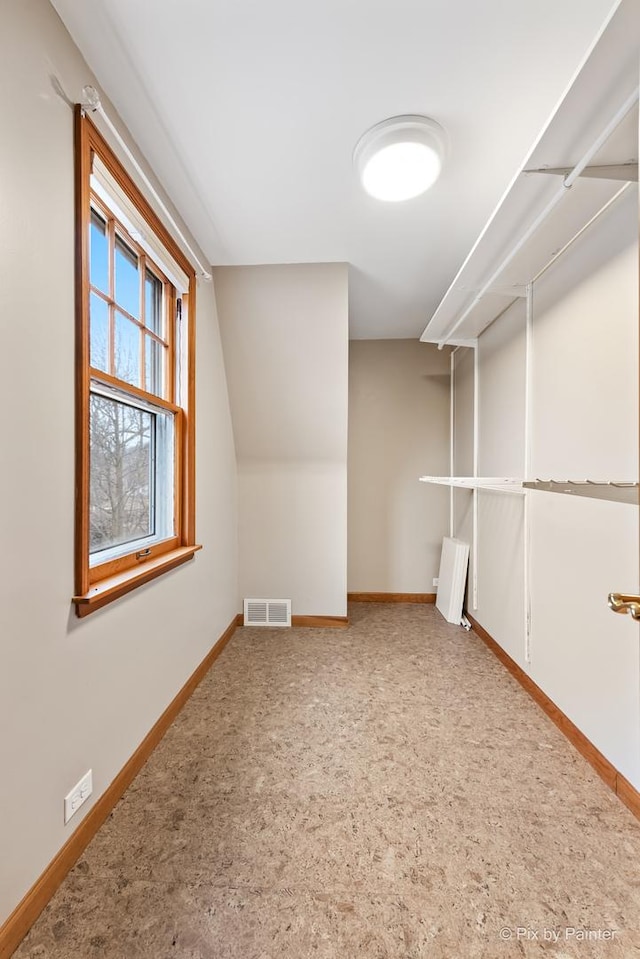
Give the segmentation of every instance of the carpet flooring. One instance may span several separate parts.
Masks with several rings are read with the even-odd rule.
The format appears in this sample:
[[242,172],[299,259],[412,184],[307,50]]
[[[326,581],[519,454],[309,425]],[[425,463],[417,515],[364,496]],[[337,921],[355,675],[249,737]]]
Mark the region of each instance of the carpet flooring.
[[447,625],[432,606],[353,604],[350,629],[239,630],[15,954],[15,959],[472,959],[548,956],[552,959],[640,956],[640,825],[474,634]]

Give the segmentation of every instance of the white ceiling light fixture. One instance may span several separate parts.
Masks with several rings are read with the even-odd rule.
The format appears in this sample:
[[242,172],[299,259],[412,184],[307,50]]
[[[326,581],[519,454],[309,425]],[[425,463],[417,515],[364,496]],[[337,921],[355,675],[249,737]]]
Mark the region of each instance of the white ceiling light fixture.
[[354,151],[354,165],[365,191],[377,199],[393,202],[398,202],[419,196],[432,186],[440,174],[445,153],[446,139],[444,130],[435,120],[419,115],[403,115],[387,119],[370,128],[359,140]]

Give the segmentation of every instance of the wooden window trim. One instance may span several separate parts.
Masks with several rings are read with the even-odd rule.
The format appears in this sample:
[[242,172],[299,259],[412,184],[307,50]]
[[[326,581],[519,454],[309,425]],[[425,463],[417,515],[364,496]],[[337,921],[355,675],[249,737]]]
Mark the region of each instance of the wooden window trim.
[[83,594],[72,597],[76,607],[77,615],[82,618],[110,603],[191,559],[197,551],[201,549],[201,544],[176,548],[132,569],[117,573],[102,580]]
[[[127,388],[127,394],[135,398],[137,398],[166,411],[172,413],[178,413],[182,411],[181,407],[177,406],[173,403],[145,390],[130,384]],[[121,388],[121,381],[107,373],[101,370],[91,367],[90,370],[90,380],[103,384],[105,386],[117,389]]]
[[[195,270],[148,202],[123,169],[112,150],[78,104],[75,111],[75,197],[76,219],[75,258],[76,282],[76,491],[75,534],[75,594],[72,599],[78,616],[85,616],[192,558],[201,547],[195,544],[195,313],[196,291]],[[176,472],[174,486],[176,502],[177,536],[152,545],[148,555],[142,560],[133,553],[93,568],[89,566],[90,516],[89,405],[91,378],[115,386],[111,376],[91,369],[89,335],[90,326],[89,303],[90,284],[88,219],[92,200],[90,186],[92,157],[96,153],[117,185],[133,204],[188,279],[188,293],[183,296],[183,321],[186,325],[184,372],[180,409],[175,406],[175,354],[168,370],[169,401],[132,386],[131,394],[170,411],[176,412]],[[172,327],[168,315],[165,319],[170,348],[174,346]],[[152,272],[165,275],[146,254]],[[114,277],[109,275],[109,297],[114,298]],[[110,235],[109,244],[115,243],[115,237]]]

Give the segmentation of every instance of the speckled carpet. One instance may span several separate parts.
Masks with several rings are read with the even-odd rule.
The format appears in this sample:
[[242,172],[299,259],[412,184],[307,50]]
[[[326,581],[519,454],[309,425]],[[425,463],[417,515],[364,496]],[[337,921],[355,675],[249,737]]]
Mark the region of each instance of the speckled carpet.
[[350,629],[239,630],[14,956],[18,959],[495,959],[502,957],[640,957],[640,825],[473,633],[446,624],[433,607],[353,604]]

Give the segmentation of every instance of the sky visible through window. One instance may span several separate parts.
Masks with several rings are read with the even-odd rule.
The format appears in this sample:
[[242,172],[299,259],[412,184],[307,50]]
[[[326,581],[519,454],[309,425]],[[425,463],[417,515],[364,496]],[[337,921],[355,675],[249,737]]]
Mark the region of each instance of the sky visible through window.
[[[114,262],[114,297],[116,305],[115,316],[113,369],[109,369],[109,313],[107,304],[96,293],[91,294],[91,324],[90,337],[92,366],[157,395],[162,394],[163,348],[155,339],[143,334],[140,329],[125,313],[140,321],[140,266],[137,255],[120,236],[116,235]],[[109,247],[106,223],[97,211],[92,210],[90,240],[90,272],[91,284],[107,296],[109,295]],[[163,336],[162,283],[147,267],[144,282],[145,326],[158,336]],[[140,336],[144,335],[144,384],[141,365]]]

